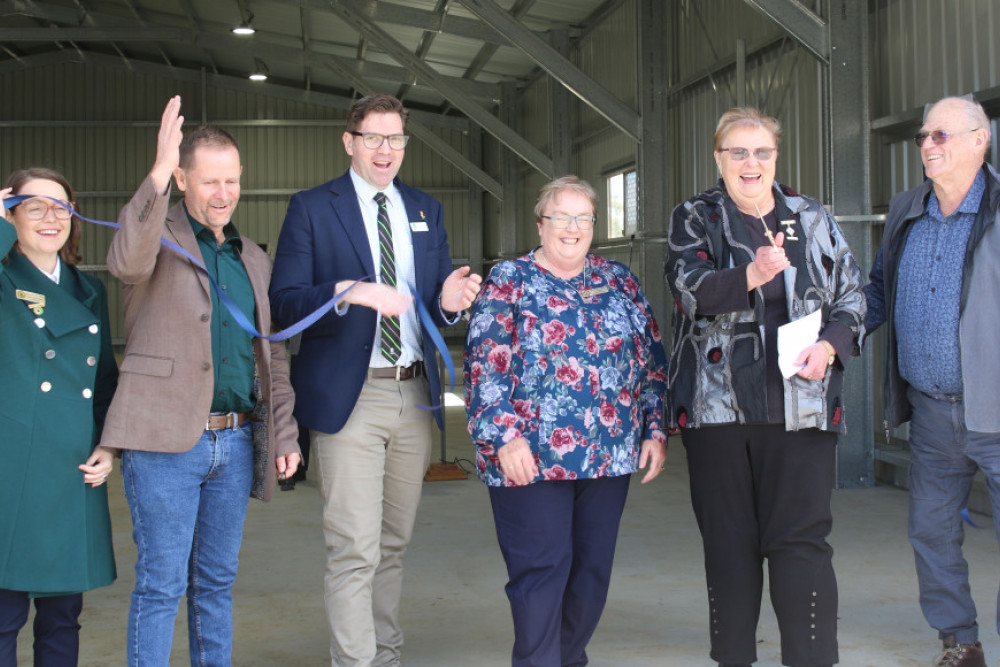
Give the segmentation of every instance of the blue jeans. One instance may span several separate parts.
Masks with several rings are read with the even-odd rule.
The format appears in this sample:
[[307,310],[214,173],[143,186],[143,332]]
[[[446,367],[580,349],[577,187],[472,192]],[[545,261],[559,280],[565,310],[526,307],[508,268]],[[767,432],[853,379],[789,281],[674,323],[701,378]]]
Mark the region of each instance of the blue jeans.
[[133,538],[137,546],[136,586],[131,599],[127,637],[128,666],[168,666],[176,616],[181,598],[187,594],[190,664],[204,666],[230,666],[232,637],[232,589],[237,575],[238,559],[253,474],[253,447],[250,421],[235,430],[206,431],[191,450],[182,454],[124,450],[122,461],[124,485],[133,520]]
[[[920,593],[920,605],[927,622],[939,632],[940,639],[953,634],[959,643],[968,644],[978,641],[977,613],[970,591],[968,565],[962,553],[964,530],[960,513],[967,505],[976,471],[982,469],[989,493],[996,533],[1000,537],[1000,433],[971,432],[965,427],[963,403],[946,401],[929,397],[910,387],[908,396],[912,409],[909,440],[911,449],[909,538],[914,550]],[[1000,597],[997,599],[997,629],[1000,633]]]

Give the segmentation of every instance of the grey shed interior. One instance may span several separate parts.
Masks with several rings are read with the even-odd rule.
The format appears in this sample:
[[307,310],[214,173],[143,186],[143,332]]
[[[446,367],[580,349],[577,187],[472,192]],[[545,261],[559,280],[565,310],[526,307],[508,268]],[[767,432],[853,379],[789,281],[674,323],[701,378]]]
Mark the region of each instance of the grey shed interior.
[[[973,94],[994,118],[1000,108],[1000,68],[995,37],[1000,30],[1000,6],[991,0],[409,0],[0,0],[0,173],[35,164],[62,170],[76,189],[81,210],[90,217],[112,221],[152,164],[158,118],[168,96],[181,94],[188,122],[221,124],[240,140],[244,162],[243,197],[235,220],[242,232],[273,250],[289,195],[339,175],[348,167],[340,142],[346,110],[356,97],[373,92],[395,93],[411,110],[410,143],[400,177],[443,201],[454,262],[482,271],[498,260],[533,248],[538,238],[531,212],[539,185],[558,175],[576,172],[603,194],[594,251],[629,264],[642,280],[664,330],[668,330],[669,298],[662,281],[663,246],[668,216],[674,206],[715,181],[711,136],[720,113],[737,104],[752,104],[781,119],[784,129],[777,179],[826,203],[843,225],[863,271],[869,268],[889,197],[923,179],[919,155],[909,138],[921,124],[924,105],[946,95]],[[867,486],[879,475],[890,481],[905,480],[905,437],[886,446],[881,435],[877,344],[851,365],[848,380],[850,434],[840,440],[839,485]],[[83,247],[86,269],[107,279],[103,260],[110,231],[88,226]],[[109,279],[114,334],[121,336],[120,289]],[[246,22],[257,30],[250,36],[234,35],[231,29]],[[258,70],[269,74],[265,83],[246,78]]]

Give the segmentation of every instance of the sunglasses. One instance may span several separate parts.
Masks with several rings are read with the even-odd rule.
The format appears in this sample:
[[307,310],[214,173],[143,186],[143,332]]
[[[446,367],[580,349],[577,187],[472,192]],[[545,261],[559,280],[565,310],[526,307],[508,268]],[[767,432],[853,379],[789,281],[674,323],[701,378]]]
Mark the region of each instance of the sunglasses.
[[728,151],[732,160],[737,161],[747,160],[752,152],[756,159],[761,162],[765,162],[771,159],[776,149],[767,147],[761,148],[757,148],[752,151],[742,147],[733,147],[729,148],[722,148],[718,151],[723,152]]
[[918,132],[913,138],[918,148],[922,147],[926,139],[930,137],[934,145],[941,145],[947,142],[949,138],[959,135],[977,131],[982,128],[975,128],[973,129],[956,132],[948,132],[940,130],[936,130],[931,132]]

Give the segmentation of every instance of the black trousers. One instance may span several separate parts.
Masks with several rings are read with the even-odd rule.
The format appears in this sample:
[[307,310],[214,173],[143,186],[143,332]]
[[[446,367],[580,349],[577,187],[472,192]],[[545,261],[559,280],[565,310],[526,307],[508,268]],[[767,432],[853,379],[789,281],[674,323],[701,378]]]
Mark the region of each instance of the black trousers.
[[780,627],[782,664],[794,667],[819,667],[838,662],[836,617],[838,604],[837,585],[832,565],[832,548],[826,540],[832,528],[831,497],[834,480],[836,435],[814,429],[788,433],[782,425],[758,425],[730,425],[682,430],[682,439],[687,452],[692,502],[703,540],[710,613],[711,658],[722,663],[753,663],[756,659],[756,629],[759,618],[763,583],[763,560],[767,558],[771,601]]
[[[74,594],[34,598],[36,613],[33,625],[34,637],[34,667],[74,667],[78,664],[80,626],[78,620],[83,604],[83,594]],[[28,619],[30,600],[28,592],[0,589],[0,667],[17,667],[17,635]]]

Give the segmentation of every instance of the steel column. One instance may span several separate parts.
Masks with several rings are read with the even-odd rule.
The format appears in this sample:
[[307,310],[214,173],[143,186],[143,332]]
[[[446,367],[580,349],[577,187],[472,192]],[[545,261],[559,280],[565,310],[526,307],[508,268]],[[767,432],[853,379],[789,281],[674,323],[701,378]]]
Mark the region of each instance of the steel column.
[[[828,22],[830,38],[830,56],[828,72],[829,100],[828,108],[831,163],[832,205],[834,214],[840,218],[870,214],[870,176],[868,66],[868,26],[867,3],[842,1],[833,4]],[[874,427],[870,354],[861,360],[854,359],[848,364],[844,391],[846,412],[852,425],[847,434],[839,439],[838,454],[838,487],[871,486],[874,482]],[[870,225],[844,225],[845,234],[862,270],[867,272],[874,257],[871,251]]]
[[667,45],[672,41],[664,37],[668,32],[668,17],[675,8],[668,10],[663,0],[637,0],[636,22],[638,71],[639,79],[638,94],[642,125],[637,157],[638,199],[637,234],[640,240],[641,267],[631,267],[640,279],[661,330],[669,331],[670,301],[663,274],[666,232],[672,205],[667,199],[669,146],[668,137],[668,88]]

